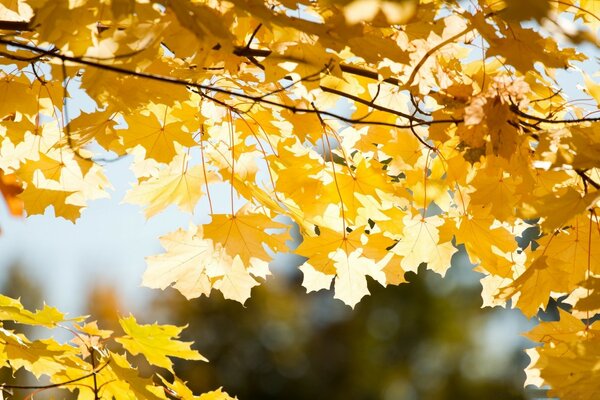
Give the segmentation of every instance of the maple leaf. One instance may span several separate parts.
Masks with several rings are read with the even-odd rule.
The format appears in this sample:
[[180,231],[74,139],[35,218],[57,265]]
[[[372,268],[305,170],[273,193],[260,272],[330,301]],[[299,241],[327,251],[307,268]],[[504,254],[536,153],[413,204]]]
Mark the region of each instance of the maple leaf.
[[593,276],[588,276],[585,281],[580,282],[580,286],[571,292],[565,300],[566,303],[574,305],[571,311],[573,316],[583,319],[588,319],[590,315],[594,315],[600,312],[600,279]]
[[530,316],[535,315],[540,307],[545,308],[551,292],[566,292],[568,289],[567,279],[568,280],[570,271],[563,265],[556,265],[549,264],[546,256],[541,256],[533,261],[528,267],[526,271],[515,280],[513,284],[504,290],[505,296],[513,296],[516,292],[520,293],[517,302],[518,307],[525,315]]
[[513,234],[502,226],[492,227],[494,224],[494,218],[486,214],[475,216],[463,216],[460,220],[460,225],[458,229],[455,233],[456,237],[456,244],[464,244],[471,263],[476,264],[480,263],[482,268],[488,272],[497,275],[505,277],[512,277],[511,263],[504,257],[517,250],[517,243]]
[[210,265],[214,247],[212,241],[202,240],[198,235],[198,227],[193,226],[187,231],[181,229],[160,238],[161,244],[167,252],[156,256],[150,256],[147,260],[148,266],[144,274],[142,284],[147,287],[164,289],[170,285],[177,289],[188,299],[210,294],[212,286],[210,273],[211,269]]
[[229,261],[228,266],[223,273],[215,283],[214,287],[222,292],[224,298],[234,300],[244,304],[247,299],[250,298],[251,288],[259,284],[251,275],[239,255],[235,257]]
[[181,121],[168,121],[167,116],[168,109],[165,106],[164,113],[164,117],[162,123],[157,115],[151,112],[144,114],[141,113],[128,116],[127,119],[129,127],[126,131],[121,130],[117,133],[122,137],[125,148],[129,149],[139,145],[143,147],[146,151],[146,157],[154,159],[160,162],[171,162],[176,155],[175,142],[184,146],[194,146],[196,143],[193,139],[191,134],[181,130]]
[[576,342],[583,339],[587,336],[586,330],[586,325],[579,319],[562,309],[559,309],[559,320],[541,323],[525,334],[526,337],[534,341],[543,343],[562,342]]
[[585,82],[587,90],[589,93],[600,106],[600,84],[597,84],[593,81],[586,75],[584,75]]
[[56,324],[65,320],[65,315],[56,309],[56,308],[45,305],[43,309],[33,312],[25,309],[19,300],[16,300],[0,294],[0,320],[11,320],[18,323],[33,325],[39,325],[49,327],[54,327]]
[[16,178],[16,176],[12,174],[6,175],[0,168],[0,191],[8,207],[10,213],[15,216],[22,216],[24,207],[23,205],[23,201],[16,196],[24,190],[21,185]]
[[404,235],[392,249],[394,253],[402,256],[401,266],[406,271],[411,271],[416,272],[419,265],[424,262],[428,264],[428,268],[438,273],[443,276],[450,266],[450,260],[452,256],[457,250],[450,242],[439,243],[439,232],[438,227],[443,221],[438,217],[432,217],[424,218],[418,215],[405,222]]
[[154,385],[152,379],[140,377],[135,368],[132,367],[125,356],[110,352],[110,358],[113,362],[108,367],[104,369],[104,373],[100,381],[101,386],[100,393],[103,398],[130,398],[154,400],[162,400],[167,399],[163,389]]
[[12,335],[1,334],[2,338],[6,340],[1,347],[2,351],[10,361],[11,367],[15,370],[22,368],[30,372],[38,379],[43,375],[53,376],[64,369],[63,360],[70,356],[74,356],[76,352],[71,346],[58,344],[54,339],[43,339],[30,342],[23,337]]
[[183,155],[176,155],[166,168],[161,171],[155,176],[140,183],[127,192],[124,198],[125,202],[146,206],[145,214],[147,218],[155,215],[172,204],[177,204],[183,211],[192,212],[196,204],[200,198],[208,184],[216,179],[213,173],[205,173],[202,165],[189,166],[188,156]]
[[168,381],[161,376],[161,379],[168,389],[171,394],[176,396],[179,398],[187,400],[233,400],[237,399],[230,396],[220,388],[216,390],[204,393],[199,396],[194,395],[191,389],[186,386],[186,382],[182,381],[176,377],[172,383]]
[[332,230],[328,228],[319,228],[319,235],[313,236],[303,236],[303,242],[294,250],[298,254],[307,257],[310,264],[314,269],[324,274],[333,276],[336,270],[330,257],[330,253],[334,252],[336,253],[340,250],[345,253],[349,254],[362,247],[361,238],[362,234],[360,229],[354,229],[350,234],[346,234]]
[[[232,215],[212,215],[211,223],[203,226],[203,238],[210,239],[222,246],[232,258],[237,255],[246,266],[250,263],[252,258],[256,258],[260,260],[268,261],[272,259],[263,246],[263,243],[275,252],[285,249],[285,242],[290,238],[285,224],[274,221],[265,214],[254,211],[247,206]],[[270,229],[277,230],[283,230],[284,232],[270,234],[265,231]]]
[[562,398],[593,399],[598,375],[596,366],[600,358],[597,348],[597,344],[600,339],[600,333],[596,324],[587,325],[567,312],[559,309],[560,321],[543,322],[526,334],[529,338],[543,343],[543,346],[527,350],[532,363],[526,368],[527,382],[538,386],[551,385],[550,395]]
[[134,316],[130,315],[129,317],[118,320],[126,335],[115,339],[119,343],[129,352],[133,355],[142,354],[150,364],[161,367],[173,372],[170,357],[174,357],[192,360],[200,360],[207,361],[200,353],[190,348],[190,342],[182,342],[177,340],[183,328],[172,325],[160,325],[156,324],[148,325],[142,325],[138,324]]
[[585,170],[598,167],[598,156],[600,153],[600,140],[592,126],[586,124],[556,131],[553,131],[551,135],[554,142],[551,150],[556,151],[556,156],[552,158],[553,163],[557,165],[572,165],[573,168]]
[[541,224],[542,230],[549,233],[567,226],[572,219],[580,214],[597,201],[598,193],[590,193],[582,195],[576,190],[568,186],[567,188],[556,193],[551,193],[547,195],[536,197],[535,204],[522,207],[526,210],[524,217],[543,217],[544,219]]
[[[590,274],[597,274],[600,269],[600,250],[597,244],[600,240],[600,233],[597,219],[588,213],[577,214],[571,221],[568,227],[551,235],[547,235],[538,240],[539,246],[535,253],[547,255],[549,261],[553,267],[569,272],[560,286],[568,285],[567,290],[572,290],[576,287]],[[557,288],[557,292],[562,291]]]
[[578,53],[571,49],[561,51],[557,47],[556,42],[551,39],[542,37],[539,33],[532,29],[523,28],[515,24],[509,24],[505,29],[506,37],[487,37],[490,41],[489,55],[497,55],[504,56],[508,64],[515,66],[518,70],[527,71],[534,69],[534,63],[538,61],[551,68],[568,68],[570,60],[581,60],[587,58],[583,55]]
[[[305,236],[300,246],[296,249],[296,253],[302,255],[310,255],[307,262],[299,268],[304,273],[303,285],[309,292],[329,288],[333,280],[335,284],[335,297],[353,308],[364,296],[369,294],[366,277],[370,276],[383,285],[386,281],[384,269],[385,263],[376,262],[383,258],[384,254],[375,255],[373,248],[384,248],[383,254],[387,253],[385,248],[390,245],[390,240],[383,237],[374,237],[363,244],[363,231],[358,227],[347,235],[323,227],[317,237]],[[362,252],[368,252],[369,256],[363,256]]]
[[516,203],[517,203],[519,194],[516,190],[516,186],[515,177],[509,175],[502,170],[495,170],[493,169],[489,171],[480,170],[470,184],[477,189],[471,195],[471,203],[474,205],[485,206],[489,206],[491,215],[501,221],[509,220],[514,217]]
[[354,220],[359,209],[373,204],[378,205],[381,199],[380,193],[393,193],[394,189],[387,175],[380,169],[363,159],[358,159],[352,170],[344,171],[346,173],[337,173],[336,178],[336,193],[341,199],[346,210],[346,214],[349,219]]
[[74,193],[72,192],[50,189],[38,189],[32,185],[27,187],[19,197],[24,202],[28,215],[43,214],[47,208],[51,205],[53,206],[55,216],[59,217],[63,217],[68,220],[73,221],[79,218],[81,211],[81,207],[76,205],[71,204],[66,200]]
[[103,147],[121,153],[121,148],[114,142],[119,139],[114,127],[118,124],[115,120],[114,113],[109,108],[103,112],[89,113],[82,113],[80,116],[69,122],[70,136],[67,140],[71,146],[77,148],[82,147],[94,140]]
[[349,254],[342,252],[336,252],[332,258],[336,270],[335,285],[335,293],[334,297],[340,299],[346,304],[353,308],[362,298],[370,293],[367,287],[367,281],[366,276],[370,275],[383,284],[385,283],[385,275],[377,265],[371,260],[360,256],[360,251],[355,251]]
[[250,265],[246,265],[239,256],[229,256],[221,245],[215,245],[211,239],[203,238],[202,226],[191,226],[188,231],[179,230],[161,238],[161,243],[167,252],[157,256],[148,257],[148,268],[144,274],[143,284],[148,287],[164,289],[171,285],[189,299],[204,295],[208,296],[213,288],[222,292],[225,298],[235,300],[243,304],[250,296],[250,289],[259,284],[250,273],[260,276],[268,273],[268,269],[264,270],[266,265],[257,258],[249,258]]

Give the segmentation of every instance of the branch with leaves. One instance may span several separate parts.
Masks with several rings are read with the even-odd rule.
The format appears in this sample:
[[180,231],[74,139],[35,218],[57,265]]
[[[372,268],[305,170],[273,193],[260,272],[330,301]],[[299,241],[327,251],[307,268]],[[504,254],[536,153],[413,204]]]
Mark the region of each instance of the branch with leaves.
[[[42,391],[59,389],[78,392],[78,398],[111,399],[137,398],[158,400],[170,398],[187,399],[207,397],[220,400],[233,400],[227,394],[218,390],[195,398],[187,386],[175,377],[173,382],[167,381],[157,373],[151,378],[144,378],[129,361],[133,356],[141,356],[147,364],[164,369],[174,374],[171,358],[206,361],[197,351],[190,348],[191,343],[178,340],[183,328],[171,325],[140,325],[132,315],[118,320],[123,333],[116,335],[111,331],[99,328],[95,321],[86,321],[85,317],[68,318],[55,308],[47,306],[40,310],[32,311],[26,310],[18,300],[0,295],[0,322],[11,321],[19,326],[24,325],[41,327],[52,330],[65,329],[74,335],[69,344],[63,344],[50,337],[45,339],[30,340],[22,333],[0,328],[0,361],[11,369],[13,374],[22,369],[32,374],[38,379],[45,375],[53,383],[36,385],[17,385],[4,382],[0,387],[1,391],[10,396],[16,391],[31,391],[25,398],[31,398]],[[122,351],[113,350],[119,344]]]
[[[268,274],[273,252],[288,251],[289,226],[274,218],[286,216],[301,228],[302,242],[294,252],[307,259],[301,267],[307,292],[333,288],[335,297],[353,307],[368,293],[368,279],[384,285],[404,283],[404,272],[417,270],[421,264],[443,276],[461,243],[478,271],[484,274],[482,297],[486,306],[510,305],[533,317],[552,297],[570,304],[569,312],[551,329],[568,330],[574,318],[586,326],[561,353],[575,362],[561,364],[554,341],[536,349],[529,374],[538,386],[552,385],[551,395],[568,398],[579,381],[597,389],[594,370],[575,371],[571,366],[598,358],[586,341],[595,342],[593,318],[600,310],[600,296],[595,291],[600,271],[598,204],[600,184],[599,82],[584,72],[590,63],[578,44],[598,50],[597,16],[580,1],[536,2],[536,7],[521,7],[512,2],[419,2],[232,1],[228,2],[91,0],[50,4],[43,1],[4,4],[0,41],[1,70],[0,101],[0,189],[13,214],[41,215],[52,205],[56,216],[76,221],[88,201],[109,195],[102,159],[122,160],[130,154],[136,180],[124,200],[141,206],[149,219],[173,204],[192,213],[205,195],[208,199],[211,222],[180,229],[160,238],[165,252],[148,258],[143,284],[153,288],[173,287],[189,299],[215,292],[243,304]],[[112,387],[106,371],[131,368],[127,360],[111,354],[109,366],[80,381],[99,393]],[[94,347],[99,363],[73,376],[52,375],[57,385],[93,372],[105,359]],[[521,246],[516,238],[529,228],[541,231],[533,246]],[[576,90],[555,77],[560,70],[581,84],[575,100],[567,98]],[[228,184],[227,198],[215,199],[214,186]],[[130,353],[143,350],[122,337],[118,340]],[[568,33],[561,28],[561,18],[575,23]],[[168,370],[168,355],[153,359]],[[122,320],[131,329],[143,331],[134,321]],[[84,95],[94,107],[78,106]],[[574,373],[578,380],[553,378]],[[55,27],[70,26],[69,34]]]

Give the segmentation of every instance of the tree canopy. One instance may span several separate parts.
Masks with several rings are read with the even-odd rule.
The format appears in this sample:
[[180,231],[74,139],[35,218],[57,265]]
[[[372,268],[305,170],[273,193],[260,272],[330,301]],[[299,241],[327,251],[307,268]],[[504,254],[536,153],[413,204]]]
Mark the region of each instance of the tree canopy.
[[[205,201],[211,223],[182,228],[160,239],[165,251],[149,258],[142,284],[154,288],[173,287],[189,300],[218,290],[226,298],[245,303],[254,287],[266,279],[273,253],[289,249],[291,221],[299,226],[302,240],[294,252],[307,260],[301,267],[307,291],[333,288],[334,296],[353,308],[368,292],[368,278],[385,286],[404,283],[404,273],[422,265],[444,276],[460,244],[482,274],[484,306],[509,305],[532,317],[553,298],[565,306],[559,321],[541,323],[527,336],[544,344],[529,351],[528,383],[551,387],[550,395],[568,399],[592,399],[598,391],[599,338],[595,317],[600,308],[600,222],[598,218],[600,179],[599,82],[585,71],[598,63],[600,7],[594,0],[480,0],[476,1],[406,0],[138,0],[0,0],[0,189],[12,214],[42,215],[51,205],[55,215],[76,222],[87,201],[108,196],[109,183],[103,167],[128,155],[137,180],[124,200],[142,206],[148,219],[172,205],[193,213]],[[103,347],[110,334],[90,323],[72,328],[79,348],[50,341],[31,341],[9,330],[1,329],[0,364],[49,376],[53,384],[79,390],[79,398],[192,398],[181,381],[140,382],[126,356]],[[114,338],[129,355],[142,354],[149,363],[171,372],[169,357],[202,358],[185,343],[177,341],[181,327],[138,324],[131,316],[120,319],[124,335]],[[50,307],[33,313],[6,296],[0,305],[0,319],[52,327],[63,323],[63,315]]]

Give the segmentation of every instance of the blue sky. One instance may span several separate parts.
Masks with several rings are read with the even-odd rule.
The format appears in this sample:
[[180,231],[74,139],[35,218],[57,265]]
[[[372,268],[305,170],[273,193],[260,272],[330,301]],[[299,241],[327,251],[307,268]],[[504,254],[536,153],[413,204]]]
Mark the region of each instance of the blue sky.
[[15,262],[19,262],[33,278],[43,284],[46,302],[70,313],[82,313],[86,298],[86,293],[92,284],[104,283],[116,286],[123,297],[123,304],[128,308],[120,312],[135,311],[135,307],[141,307],[140,300],[150,295],[151,290],[140,287],[141,277],[145,267],[144,257],[161,251],[158,237],[179,227],[186,227],[193,218],[172,208],[146,222],[140,207],[121,203],[124,193],[135,179],[128,167],[129,160],[125,158],[107,166],[107,174],[115,189],[111,198],[92,201],[75,224],[60,218],[54,218],[51,208],[42,216],[35,216],[25,219],[16,219],[8,216],[5,207],[1,208],[0,219],[3,233],[0,237],[0,266],[5,269]]

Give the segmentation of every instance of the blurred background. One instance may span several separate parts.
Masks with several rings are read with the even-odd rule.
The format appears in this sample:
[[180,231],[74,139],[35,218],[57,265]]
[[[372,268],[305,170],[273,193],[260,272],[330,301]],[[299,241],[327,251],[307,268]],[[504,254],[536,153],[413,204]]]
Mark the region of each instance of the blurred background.
[[370,287],[372,295],[365,298],[353,311],[326,292],[306,294],[300,285],[301,275],[279,275],[257,290],[245,309],[236,304],[216,299],[187,302],[175,293],[167,293],[154,301],[156,314],[189,324],[188,337],[197,341],[211,363],[197,365],[193,369],[182,365],[177,374],[198,389],[221,385],[241,399],[366,399],[405,400],[430,399],[528,399],[523,387],[524,376],[523,369],[528,361],[521,349],[527,342],[518,335],[529,324],[517,313],[504,310],[481,310],[477,276],[465,264],[454,267],[445,280],[423,268],[418,274],[408,273],[409,284],[384,288],[374,282]]

